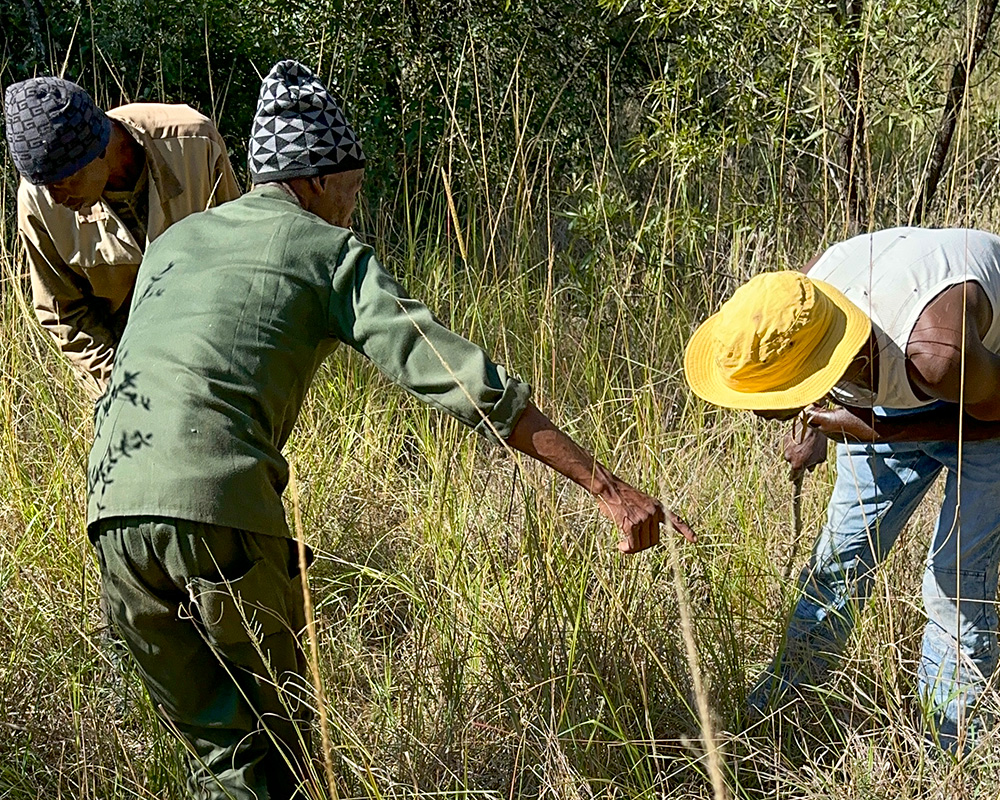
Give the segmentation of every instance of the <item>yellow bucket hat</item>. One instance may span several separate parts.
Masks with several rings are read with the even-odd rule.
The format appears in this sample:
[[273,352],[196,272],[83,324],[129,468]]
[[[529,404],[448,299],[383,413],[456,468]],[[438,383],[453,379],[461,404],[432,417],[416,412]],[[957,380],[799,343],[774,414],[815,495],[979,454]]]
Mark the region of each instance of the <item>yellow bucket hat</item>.
[[717,313],[705,321],[695,332],[686,349],[684,364],[686,379],[696,395],[716,405],[738,409],[769,410],[800,408],[825,396],[838,381],[871,333],[871,318],[833,286],[793,271],[760,274],[739,288]]

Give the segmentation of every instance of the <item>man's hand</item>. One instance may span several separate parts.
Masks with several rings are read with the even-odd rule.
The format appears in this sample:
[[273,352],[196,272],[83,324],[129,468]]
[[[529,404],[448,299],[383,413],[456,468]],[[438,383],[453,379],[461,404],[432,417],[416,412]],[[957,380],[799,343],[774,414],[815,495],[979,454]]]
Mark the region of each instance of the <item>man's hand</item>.
[[801,418],[797,418],[793,423],[789,432],[785,435],[783,447],[783,456],[791,467],[789,477],[793,482],[799,479],[808,471],[825,462],[827,456],[828,440],[827,436],[818,429],[807,426]]
[[1000,440],[1000,422],[986,422],[967,416],[962,417],[955,406],[948,406],[930,411],[892,418],[878,417],[869,410],[843,408],[824,409],[813,406],[804,411],[806,423],[810,428],[840,442],[861,444],[935,441],[957,441],[960,435],[966,441]]
[[658,544],[660,537],[660,525],[666,521],[689,542],[694,542],[696,538],[694,532],[686,522],[673,512],[665,509],[659,501],[613,477],[610,489],[598,498],[601,513],[614,522],[624,537],[618,544],[619,552],[633,554]]
[[838,407],[828,409],[813,405],[805,409],[804,413],[806,424],[813,430],[833,440],[846,443],[857,442],[871,443],[879,440],[879,436],[872,426],[868,424],[846,408]]
[[638,490],[621,480],[550,421],[534,404],[529,402],[506,441],[510,446],[552,468],[581,486],[597,498],[602,514],[612,520],[624,538],[617,545],[621,553],[636,553],[657,544],[660,538],[659,526],[668,520],[674,530],[691,542],[695,542],[695,534],[687,523],[673,512],[665,509],[659,501]]

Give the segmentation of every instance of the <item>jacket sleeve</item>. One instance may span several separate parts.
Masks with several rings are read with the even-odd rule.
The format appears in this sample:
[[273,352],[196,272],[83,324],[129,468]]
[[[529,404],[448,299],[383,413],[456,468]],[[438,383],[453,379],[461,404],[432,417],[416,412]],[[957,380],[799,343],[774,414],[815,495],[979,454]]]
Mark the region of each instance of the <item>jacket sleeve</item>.
[[227,149],[220,134],[215,130],[212,150],[213,166],[212,171],[214,190],[209,205],[216,206],[241,196],[241,192],[238,187]]
[[334,272],[330,314],[332,334],[360,352],[396,383],[423,401],[449,414],[491,440],[507,439],[529,400],[531,388],[493,362],[482,349],[438,322],[425,305],[408,297],[402,287],[391,278],[376,260],[370,248],[351,237],[342,251]]
[[52,335],[58,346],[78,372],[90,393],[97,397],[104,389],[111,371],[117,338],[113,333],[106,314],[99,307],[100,301],[86,292],[83,278],[75,274],[59,255],[44,223],[37,205],[32,202],[28,192],[21,190],[18,195],[18,228],[30,276],[35,314],[42,327]]

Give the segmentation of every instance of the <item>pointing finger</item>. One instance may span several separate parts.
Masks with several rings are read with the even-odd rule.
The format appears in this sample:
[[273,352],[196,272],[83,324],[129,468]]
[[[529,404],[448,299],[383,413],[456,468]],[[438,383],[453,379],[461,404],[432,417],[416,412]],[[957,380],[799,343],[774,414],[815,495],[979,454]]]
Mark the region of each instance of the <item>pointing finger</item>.
[[669,522],[675,531],[679,533],[688,541],[692,543],[696,542],[697,537],[694,531],[687,522],[672,511],[667,512]]

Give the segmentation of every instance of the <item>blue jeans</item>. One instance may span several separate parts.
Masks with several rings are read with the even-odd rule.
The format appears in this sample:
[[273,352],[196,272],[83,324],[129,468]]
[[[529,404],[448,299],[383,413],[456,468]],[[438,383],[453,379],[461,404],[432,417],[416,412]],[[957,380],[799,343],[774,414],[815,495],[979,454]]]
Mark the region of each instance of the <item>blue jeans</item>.
[[839,654],[870,591],[875,572],[941,469],[947,468],[946,491],[926,561],[921,590],[928,620],[924,631],[918,677],[920,691],[932,715],[940,744],[953,750],[963,729],[970,731],[983,721],[976,715],[976,704],[997,664],[997,571],[1000,558],[1000,441],[963,444],[959,487],[958,445],[952,441],[890,445],[837,445],[837,479],[829,505],[827,521],[816,540],[811,560],[799,577],[801,595],[788,626],[784,650],[752,692],[748,703],[760,709],[786,688],[821,679]]

